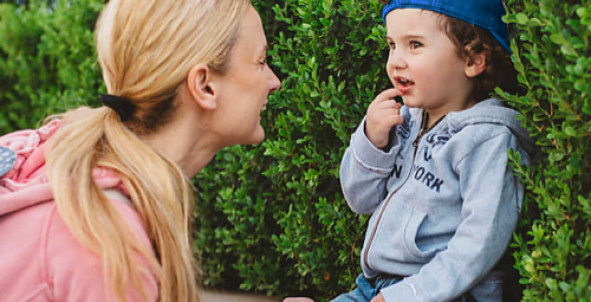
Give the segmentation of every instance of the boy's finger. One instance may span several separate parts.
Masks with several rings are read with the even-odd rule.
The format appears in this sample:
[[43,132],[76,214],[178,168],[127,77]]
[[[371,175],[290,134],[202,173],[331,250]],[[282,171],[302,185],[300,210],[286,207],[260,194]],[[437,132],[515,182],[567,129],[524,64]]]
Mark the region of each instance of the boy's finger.
[[375,101],[380,102],[389,101],[393,101],[396,96],[400,96],[401,94],[400,90],[396,88],[393,88],[385,90],[378,95],[375,99]]
[[394,118],[394,123],[395,125],[399,125],[403,124],[404,120],[403,116],[397,115]]
[[379,110],[380,112],[386,110],[392,110],[396,111],[396,114],[399,114],[402,105],[394,101],[385,102],[383,101],[374,104],[373,107]]
[[402,116],[398,115],[389,115],[385,117],[385,123],[384,125],[388,127],[388,129],[396,125],[400,125],[404,122],[404,118]]
[[396,108],[385,108],[381,110],[382,114],[382,115],[389,116],[399,116],[399,110]]

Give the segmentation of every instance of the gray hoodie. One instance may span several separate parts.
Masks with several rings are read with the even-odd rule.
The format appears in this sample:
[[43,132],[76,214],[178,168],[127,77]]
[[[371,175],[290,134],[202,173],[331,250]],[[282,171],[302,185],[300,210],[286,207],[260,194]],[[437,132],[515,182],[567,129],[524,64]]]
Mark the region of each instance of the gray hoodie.
[[372,214],[366,234],[361,260],[364,275],[369,279],[383,274],[408,276],[400,282],[381,291],[386,302],[402,301],[407,302],[421,301],[438,302],[449,301],[469,290],[478,302],[501,301],[502,291],[502,273],[493,269],[508,246],[518,220],[524,189],[508,164],[507,153],[510,148],[522,154],[523,163],[527,164],[535,146],[528,133],[515,118],[517,112],[504,106],[498,99],[488,99],[460,112],[451,112],[415,143],[421,127],[423,109],[401,108],[404,123],[391,132],[391,150],[385,152],[373,146],[364,133],[364,120],[352,137],[351,144],[341,163],[340,178],[345,197],[352,210],[360,214]]

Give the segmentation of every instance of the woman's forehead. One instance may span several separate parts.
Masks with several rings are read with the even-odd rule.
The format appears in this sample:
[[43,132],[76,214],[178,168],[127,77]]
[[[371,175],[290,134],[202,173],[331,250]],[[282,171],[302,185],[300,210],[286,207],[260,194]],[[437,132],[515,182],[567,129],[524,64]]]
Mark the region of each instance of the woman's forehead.
[[246,48],[252,51],[257,52],[266,47],[266,37],[262,26],[262,22],[260,16],[253,7],[250,7],[246,13],[241,21],[240,25],[238,43],[240,48]]

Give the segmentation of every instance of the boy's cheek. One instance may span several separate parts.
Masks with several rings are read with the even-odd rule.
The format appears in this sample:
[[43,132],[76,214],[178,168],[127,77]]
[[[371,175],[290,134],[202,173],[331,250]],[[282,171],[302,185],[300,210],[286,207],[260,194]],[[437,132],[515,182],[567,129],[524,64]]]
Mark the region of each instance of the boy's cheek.
[[393,74],[393,69],[389,66],[391,66],[390,64],[390,60],[388,60],[386,67],[387,74],[390,81],[393,85],[395,85],[392,74]]
[[394,87],[396,87],[396,83],[393,81],[391,77],[390,76],[390,81],[392,85],[392,87],[396,88]]
[[389,78],[390,82],[394,88],[396,87],[397,83],[396,83],[391,75],[389,75]]

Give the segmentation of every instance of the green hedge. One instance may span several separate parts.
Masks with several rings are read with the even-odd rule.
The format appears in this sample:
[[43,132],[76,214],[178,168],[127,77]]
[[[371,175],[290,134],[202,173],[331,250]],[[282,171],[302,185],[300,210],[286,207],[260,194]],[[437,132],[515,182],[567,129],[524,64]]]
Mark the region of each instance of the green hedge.
[[[359,256],[368,217],[351,213],[342,196],[338,180],[339,162],[353,132],[374,96],[389,85],[384,68],[388,53],[378,0],[253,0],[263,19],[271,48],[270,64],[283,81],[282,89],[270,97],[270,103],[262,119],[268,138],[258,146],[233,147],[223,151],[195,179],[198,192],[195,249],[200,251],[207,286],[255,291],[276,295],[306,294],[323,300],[350,289],[359,271]],[[591,66],[590,42],[591,0],[546,1],[510,0],[508,20],[516,36],[513,59],[526,92],[521,96],[504,95],[522,114],[523,124],[536,134],[543,153],[540,163],[532,168],[516,167],[529,188],[523,218],[513,244],[516,270],[521,274],[525,301],[590,301],[591,236],[591,160],[584,155],[591,154],[589,116],[591,112],[589,77]],[[35,127],[46,115],[84,104],[98,106],[98,94],[104,90],[93,46],[92,28],[104,0],[35,0],[24,6],[12,2],[0,4],[0,134],[17,129]]]
[[517,268],[522,276],[521,283],[526,285],[523,301],[591,301],[591,140],[591,0],[550,0],[538,1],[524,0],[509,4],[510,13],[505,19],[519,29],[516,39],[519,48],[513,47],[514,54],[512,58],[519,73],[519,81],[527,90],[527,94],[520,96],[505,95],[523,114],[523,122],[537,137],[537,142],[542,148],[544,156],[537,167],[519,169],[531,193],[527,195],[525,216],[521,223],[521,232],[515,236],[514,248]]
[[367,217],[354,214],[345,203],[338,180],[339,163],[353,131],[362,118],[367,106],[378,92],[389,86],[384,67],[388,51],[385,46],[385,28],[381,23],[380,5],[375,1],[257,1],[271,44],[271,65],[283,80],[283,88],[271,97],[263,120],[268,137],[260,146],[231,148],[221,153],[197,178],[199,194],[198,212],[203,216],[198,226],[197,243],[202,252],[204,269],[209,273],[208,284],[240,285],[241,289],[262,291],[277,295],[303,293],[319,297],[329,297],[350,289],[360,271],[359,260]]
[[20,129],[38,126],[47,115],[64,111],[82,104],[98,105],[98,89],[103,89],[100,68],[94,52],[93,34],[92,30],[98,13],[102,7],[102,1],[88,0],[65,1],[29,1],[29,6],[17,6],[15,2],[0,4],[0,134]]

